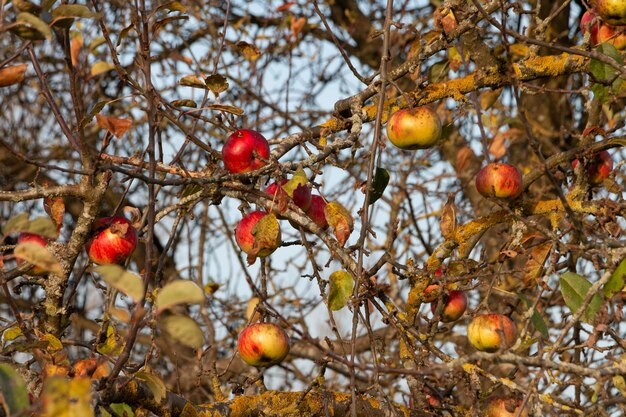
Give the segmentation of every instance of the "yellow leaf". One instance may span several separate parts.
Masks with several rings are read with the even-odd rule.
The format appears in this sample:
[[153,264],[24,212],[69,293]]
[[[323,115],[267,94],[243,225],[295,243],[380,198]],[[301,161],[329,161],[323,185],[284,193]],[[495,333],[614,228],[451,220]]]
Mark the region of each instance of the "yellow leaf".
[[338,202],[330,202],[325,206],[324,211],[325,217],[330,227],[332,227],[335,236],[342,246],[345,244],[350,235],[353,230],[354,225],[352,216],[348,210]]
[[114,64],[102,61],[99,61],[92,65],[90,72],[91,76],[96,76],[107,72],[114,69],[115,68]]

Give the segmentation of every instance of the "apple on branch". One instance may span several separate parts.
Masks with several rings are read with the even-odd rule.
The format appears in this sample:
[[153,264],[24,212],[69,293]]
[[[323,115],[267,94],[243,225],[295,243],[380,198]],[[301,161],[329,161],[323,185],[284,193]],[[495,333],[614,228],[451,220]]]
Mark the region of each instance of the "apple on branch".
[[[600,153],[594,154],[586,166],[586,173],[589,184],[593,186],[602,184],[605,179],[609,176],[613,168],[613,161],[610,155],[607,151],[601,151]],[[579,159],[575,159],[572,163],[572,166],[575,170],[579,163]]]
[[289,354],[290,344],[289,338],[283,329],[276,324],[270,323],[255,323],[245,328],[240,334],[238,338],[238,350],[241,357],[247,364],[257,367],[267,367],[278,364]]
[[236,243],[242,251],[248,255],[248,263],[253,264],[257,257],[266,257],[273,253],[281,244],[281,234],[277,219],[273,214],[269,214],[263,211],[254,211],[244,216],[237,226],[235,232]]
[[112,216],[98,219],[93,223],[92,230],[92,236],[88,241],[86,245],[86,249],[89,259],[96,264],[120,264],[126,261],[136,248],[138,240],[136,230],[131,224],[129,220],[121,216]]
[[408,150],[426,149],[432,147],[439,141],[442,131],[442,127],[440,119],[434,111],[427,107],[417,107],[415,108],[399,110],[391,115],[387,123],[387,135],[392,144],[401,149]]
[[593,46],[606,42],[612,45],[617,49],[620,50],[626,49],[626,39],[625,26],[612,26],[601,21],[598,15],[597,15],[592,11],[586,11],[581,18],[580,27],[583,34],[590,33],[590,41]]
[[591,2],[596,11],[603,21],[610,25],[616,26],[619,25],[626,25],[626,2],[623,0],[596,0]]
[[231,173],[236,174],[249,172],[260,168],[266,165],[270,155],[270,151],[268,141],[258,132],[251,130],[242,129],[236,131],[229,136],[222,149],[222,156],[225,168]]
[[490,163],[481,169],[476,176],[476,187],[479,193],[485,197],[493,197],[503,199],[514,199],[522,193],[523,189],[523,178],[521,173],[518,168],[512,165],[504,163]]
[[[441,314],[441,321],[448,323],[458,320],[464,313],[467,307],[467,298],[464,291],[450,290],[448,294],[444,294],[442,299],[443,307]],[[434,315],[437,309],[437,301],[433,301],[431,304],[431,310]]]
[[316,195],[311,195],[311,203],[308,209],[305,211],[309,218],[318,226],[322,229],[328,228],[328,222],[326,218],[325,212],[325,208],[327,204],[323,197]]
[[473,318],[468,327],[467,332],[468,341],[479,351],[491,352],[495,352],[501,349],[505,350],[513,346],[517,338],[517,330],[512,320],[506,316],[499,314],[482,314]]

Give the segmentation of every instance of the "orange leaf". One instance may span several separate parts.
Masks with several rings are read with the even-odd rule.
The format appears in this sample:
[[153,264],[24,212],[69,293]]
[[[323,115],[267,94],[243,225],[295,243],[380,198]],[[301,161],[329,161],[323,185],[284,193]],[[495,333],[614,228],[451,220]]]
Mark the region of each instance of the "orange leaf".
[[455,169],[457,172],[461,172],[465,171],[468,167],[471,161],[475,156],[473,152],[469,146],[465,146],[460,149],[457,152],[455,160]]
[[296,39],[301,31],[304,27],[306,25],[307,21],[306,17],[301,17],[296,19],[292,17],[290,27],[294,40]]
[[25,72],[28,64],[21,64],[19,65],[11,66],[0,69],[0,87],[8,86],[19,83],[23,81]]
[[525,266],[524,283],[528,285],[537,280],[543,275],[543,266],[551,251],[553,244],[549,240],[534,247],[531,251]]
[[285,3],[277,8],[276,7],[276,12],[281,12],[287,10],[295,4],[295,2],[287,2]]
[[503,133],[499,132],[493,139],[489,147],[489,152],[496,160],[502,158],[506,153],[506,138]]
[[83,39],[82,35],[78,34],[80,35],[72,36],[72,38],[70,48],[70,53],[72,65],[76,67],[77,66],[80,50],[82,49],[83,43]]
[[338,202],[330,202],[325,206],[324,211],[325,216],[328,223],[333,229],[334,235],[343,247],[354,228],[353,219],[349,211]]
[[445,204],[442,209],[440,224],[440,228],[442,233],[442,236],[446,239],[452,238],[454,234],[456,227],[456,208],[454,200],[454,195],[451,193],[449,193],[447,202]]
[[59,232],[62,227],[65,210],[64,202],[62,197],[45,197],[44,200],[44,208],[46,212],[57,227],[57,232]]
[[99,127],[106,130],[118,138],[124,135],[130,128],[132,124],[131,119],[117,118],[109,117],[98,114],[96,116],[97,122]]

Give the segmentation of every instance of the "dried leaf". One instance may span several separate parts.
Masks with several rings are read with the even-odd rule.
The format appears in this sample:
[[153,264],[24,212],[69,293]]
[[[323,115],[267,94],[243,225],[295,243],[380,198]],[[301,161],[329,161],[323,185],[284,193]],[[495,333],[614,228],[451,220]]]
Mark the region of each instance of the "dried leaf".
[[28,66],[27,64],[19,64],[21,65],[9,66],[0,69],[0,87],[4,87],[12,85],[17,84],[23,81],[26,70]]
[[205,83],[207,87],[211,90],[216,97],[221,93],[227,90],[229,86],[227,79],[223,76],[218,74],[213,74],[205,79]]
[[55,20],[61,18],[80,18],[99,19],[102,15],[99,13],[93,12],[86,6],[77,4],[71,5],[64,4],[59,6],[52,10],[52,15]]
[[267,256],[273,252],[281,243],[281,234],[278,220],[274,214],[267,214],[259,219],[259,220],[252,229],[251,233],[254,237],[254,241],[252,255],[262,257]]
[[487,110],[492,107],[499,97],[502,91],[502,88],[494,90],[487,90],[481,93],[480,98],[480,106],[483,111]]
[[344,246],[354,228],[353,219],[349,211],[338,202],[330,202],[325,206],[324,211],[325,217],[330,227],[332,227],[335,236],[342,246]]
[[345,271],[334,271],[329,278],[330,286],[328,296],[328,305],[331,310],[336,311],[342,309],[347,303],[351,296],[354,289],[354,280],[351,274]]
[[290,27],[292,36],[294,40],[298,38],[299,34],[307,23],[307,21],[306,17],[302,17],[295,19],[292,15]]
[[246,60],[252,61],[256,61],[261,55],[260,50],[256,46],[243,41],[239,41],[236,45],[239,50],[242,54]]
[[471,160],[476,156],[472,150],[469,146],[465,146],[460,149],[457,152],[455,160],[455,171],[460,173],[465,171],[469,167]]
[[183,99],[179,100],[175,100],[170,103],[173,107],[186,107],[195,108],[197,107],[197,103],[193,100],[187,99]]
[[506,153],[507,148],[506,147],[506,136],[502,132],[498,132],[492,140],[489,147],[489,152],[496,160],[502,158]]
[[276,8],[276,12],[281,12],[287,10],[293,6],[294,4],[295,6],[295,2],[285,2],[284,4]]
[[553,246],[552,242],[547,241],[545,242],[533,247],[528,257],[525,267],[525,273],[523,279],[525,286],[534,283],[542,277],[544,269],[543,266],[549,255]]
[[44,200],[44,209],[49,216],[52,221],[56,226],[57,234],[59,233],[63,225],[63,219],[65,212],[65,207],[64,202],[62,197],[45,197]]
[[184,13],[187,11],[187,7],[182,4],[178,1],[173,1],[162,5],[157,8],[157,11],[163,10],[167,10],[169,14],[169,12],[178,11]]
[[222,111],[240,116],[244,114],[244,110],[241,108],[234,106],[230,105],[218,104],[210,104],[205,107],[205,108],[219,111]]
[[96,117],[97,123],[99,127],[106,130],[113,135],[118,138],[122,136],[129,130],[132,125],[132,120],[125,118],[115,118],[97,114]]
[[208,86],[197,77],[193,75],[189,75],[180,79],[178,83],[182,86],[188,86],[190,87],[206,89],[207,87]]
[[456,206],[454,200],[454,195],[451,193],[449,193],[447,202],[443,205],[440,223],[440,227],[442,235],[445,239],[449,239],[454,236],[454,232],[457,226],[456,215]]

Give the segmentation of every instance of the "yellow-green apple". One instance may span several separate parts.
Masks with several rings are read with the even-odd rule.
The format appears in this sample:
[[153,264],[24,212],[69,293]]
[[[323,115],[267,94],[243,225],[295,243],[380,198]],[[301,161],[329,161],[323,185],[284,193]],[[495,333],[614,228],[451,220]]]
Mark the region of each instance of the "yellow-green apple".
[[512,320],[506,316],[499,314],[483,314],[473,318],[468,327],[467,334],[469,342],[478,350],[489,352],[495,352],[501,349],[507,349],[514,345],[517,338],[517,330]]
[[484,413],[484,417],[528,417],[528,412],[525,408],[521,409],[523,402],[521,399],[507,398],[496,397],[489,400],[488,401],[483,411]]
[[279,363],[289,354],[290,342],[288,337],[284,330],[278,325],[271,323],[255,323],[245,328],[240,334],[238,340],[238,350],[241,357],[247,364],[257,367],[268,367]]
[[622,50],[626,48],[626,27],[622,26],[614,26],[601,22],[597,15],[591,11],[586,11],[581,18],[580,27],[583,33],[583,34],[590,33],[590,41],[593,46],[606,42],[612,45],[617,49]]
[[504,163],[490,163],[481,169],[476,176],[476,187],[479,193],[485,197],[494,197],[502,199],[513,199],[519,196],[523,190],[523,178],[521,173],[518,168],[512,165]]
[[[443,305],[443,309],[441,315],[441,321],[448,323],[458,320],[464,313],[467,307],[467,297],[463,291],[450,290],[447,295],[444,294],[442,299]],[[437,302],[431,302],[431,310],[434,315],[437,307]]]
[[72,371],[75,377],[88,377],[92,379],[99,379],[107,376],[110,374],[111,370],[108,363],[104,362],[99,363],[94,357],[90,359],[85,359],[77,361],[72,367]]
[[222,149],[222,156],[225,167],[232,174],[251,172],[264,166],[269,158],[270,152],[268,141],[258,132],[251,130],[242,129],[236,131],[229,136]]
[[617,25],[626,25],[626,2],[623,0],[597,0],[593,3],[596,11],[603,21],[610,25],[616,26]]
[[[264,257],[268,256],[276,250],[281,245],[281,238],[280,229],[275,233],[270,230],[259,230],[257,226],[262,219],[269,215],[263,211],[254,211],[244,216],[237,226],[235,232],[235,236],[236,242],[240,249],[247,254],[259,257]],[[274,223],[276,220],[273,215]]]
[[86,249],[89,259],[96,264],[120,264],[126,261],[136,248],[138,240],[136,230],[131,224],[129,220],[121,216],[113,216],[98,219],[93,223],[92,230],[92,235],[86,245]]
[[391,115],[387,123],[387,135],[392,144],[401,149],[409,150],[424,149],[434,146],[439,140],[441,136],[442,128],[441,121],[435,112],[427,107],[417,107],[415,108],[399,110]]
[[321,196],[317,195],[311,195],[311,203],[309,207],[305,212],[313,222],[319,226],[320,228],[325,229],[329,226],[326,218],[324,209],[327,204],[325,200]]
[[[602,151],[593,155],[591,159],[587,164],[586,173],[588,181],[590,185],[600,185],[609,175],[613,168],[613,162],[610,154],[606,151]],[[572,163],[572,166],[575,170],[580,161],[576,158]]]
[[[18,235],[17,244],[30,242],[42,247],[46,247],[48,243],[48,239],[40,235],[26,232],[23,232]],[[39,266],[33,266],[27,274],[35,276],[40,276],[44,275],[48,272]],[[18,266],[24,263],[23,259],[16,255],[16,262]]]

